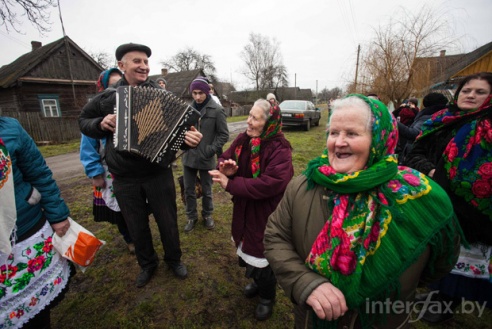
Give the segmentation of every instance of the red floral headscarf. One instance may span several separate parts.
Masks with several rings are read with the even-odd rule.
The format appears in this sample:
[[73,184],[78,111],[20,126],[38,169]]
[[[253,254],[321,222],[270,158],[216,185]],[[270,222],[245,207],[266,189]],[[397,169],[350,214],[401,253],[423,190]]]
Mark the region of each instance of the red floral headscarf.
[[[251,155],[251,159],[250,161],[253,178],[259,177],[260,173],[260,155],[259,157],[261,141],[270,139],[280,133],[281,133],[281,126],[282,128],[280,109],[278,106],[271,106],[270,108],[269,117],[266,122],[262,134],[258,137],[254,137],[250,139]],[[236,159],[238,159],[242,149],[242,145],[238,145],[235,150]]]

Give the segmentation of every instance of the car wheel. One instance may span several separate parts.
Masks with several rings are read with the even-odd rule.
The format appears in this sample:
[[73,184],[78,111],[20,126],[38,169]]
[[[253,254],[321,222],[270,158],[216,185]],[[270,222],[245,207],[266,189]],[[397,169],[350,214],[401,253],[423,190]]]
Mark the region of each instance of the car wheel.
[[309,119],[306,123],[305,127],[304,128],[305,131],[309,131],[310,129],[310,121]]
[[314,124],[314,126],[319,126],[319,123],[320,119],[318,119]]

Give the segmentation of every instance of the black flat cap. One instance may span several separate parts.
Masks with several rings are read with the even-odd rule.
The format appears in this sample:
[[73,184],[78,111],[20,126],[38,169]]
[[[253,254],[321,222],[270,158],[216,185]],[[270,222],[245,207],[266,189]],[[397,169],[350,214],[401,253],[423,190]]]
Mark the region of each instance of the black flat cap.
[[117,60],[120,61],[125,54],[131,51],[140,51],[145,53],[149,58],[151,55],[151,49],[148,47],[144,45],[132,43],[126,43],[128,44],[123,44],[119,46],[116,50],[115,55]]

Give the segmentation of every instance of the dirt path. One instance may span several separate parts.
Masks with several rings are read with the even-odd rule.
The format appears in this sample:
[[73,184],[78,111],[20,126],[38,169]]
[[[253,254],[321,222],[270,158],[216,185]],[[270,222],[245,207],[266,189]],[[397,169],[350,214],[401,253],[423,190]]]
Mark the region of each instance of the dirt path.
[[[79,158],[79,152],[70,153],[46,158],[46,161],[53,173],[53,178],[60,184],[62,184],[64,180],[71,179],[75,178],[79,176],[85,176],[84,170]],[[236,137],[238,134],[246,129],[246,121],[240,121],[242,122],[229,123],[228,126],[230,134],[230,140]]]

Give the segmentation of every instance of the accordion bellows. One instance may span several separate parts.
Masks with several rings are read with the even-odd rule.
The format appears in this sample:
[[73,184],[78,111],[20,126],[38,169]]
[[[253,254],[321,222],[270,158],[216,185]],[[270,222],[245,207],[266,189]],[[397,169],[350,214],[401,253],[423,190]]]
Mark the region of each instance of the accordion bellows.
[[197,124],[201,114],[195,109],[174,95],[162,89],[143,87],[122,86],[117,88],[116,105],[117,122],[114,137],[114,146],[117,151],[127,151],[141,156],[154,163],[167,166],[175,159],[175,154],[181,147],[184,141],[184,136],[191,126]]

